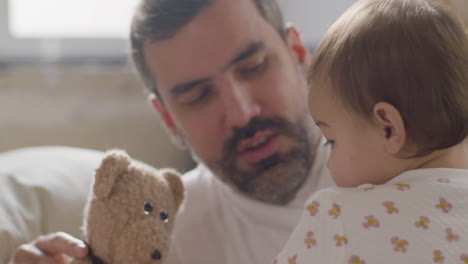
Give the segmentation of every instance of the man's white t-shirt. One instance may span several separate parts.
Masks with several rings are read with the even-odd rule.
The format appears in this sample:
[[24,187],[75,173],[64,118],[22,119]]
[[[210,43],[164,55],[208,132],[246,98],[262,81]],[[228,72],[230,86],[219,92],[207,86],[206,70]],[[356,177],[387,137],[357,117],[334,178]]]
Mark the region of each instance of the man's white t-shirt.
[[201,165],[183,176],[187,192],[187,198],[183,211],[177,216],[174,234],[174,238],[169,258],[166,264],[184,264],[188,263],[219,264],[237,264],[270,263],[282,249],[290,236],[303,211],[304,205],[310,195],[323,188],[334,185],[326,167],[329,149],[320,144],[317,150],[310,176],[293,201],[285,206],[277,206],[251,199],[233,190],[219,180],[205,167]]

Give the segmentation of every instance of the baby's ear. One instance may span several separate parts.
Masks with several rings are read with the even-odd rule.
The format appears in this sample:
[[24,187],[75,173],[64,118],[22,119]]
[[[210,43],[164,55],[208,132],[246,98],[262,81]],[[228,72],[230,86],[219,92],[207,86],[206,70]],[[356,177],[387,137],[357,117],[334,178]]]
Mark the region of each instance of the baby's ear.
[[95,181],[93,189],[95,196],[99,199],[109,198],[114,185],[118,178],[127,172],[130,164],[130,159],[127,153],[123,151],[119,150],[113,150],[107,152],[100,166],[96,171],[95,176]]
[[174,196],[175,203],[177,212],[184,200],[185,194],[185,189],[179,173],[174,170],[168,169],[164,169],[160,171],[162,172],[164,178],[168,181],[170,188]]
[[407,142],[407,135],[406,130],[405,123],[400,113],[397,108],[390,104],[386,102],[379,102],[374,105],[373,114],[377,125],[380,129],[385,142],[385,147],[388,153],[395,155],[401,152],[405,146]]

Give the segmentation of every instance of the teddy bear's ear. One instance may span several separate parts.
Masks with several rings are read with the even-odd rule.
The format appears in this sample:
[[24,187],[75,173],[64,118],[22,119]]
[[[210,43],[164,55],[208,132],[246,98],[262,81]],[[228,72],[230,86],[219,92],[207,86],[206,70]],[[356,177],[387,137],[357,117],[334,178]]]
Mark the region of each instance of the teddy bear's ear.
[[100,166],[96,171],[95,176],[95,181],[93,189],[95,196],[99,199],[107,198],[110,194],[114,184],[119,177],[128,171],[128,168],[130,164],[130,159],[127,153],[123,151],[117,150],[113,150],[107,152]]
[[185,191],[184,186],[179,173],[174,170],[170,169],[164,169],[161,171],[164,177],[168,182],[172,192],[173,192],[174,197],[176,206],[176,211],[178,211],[184,199],[185,195]]

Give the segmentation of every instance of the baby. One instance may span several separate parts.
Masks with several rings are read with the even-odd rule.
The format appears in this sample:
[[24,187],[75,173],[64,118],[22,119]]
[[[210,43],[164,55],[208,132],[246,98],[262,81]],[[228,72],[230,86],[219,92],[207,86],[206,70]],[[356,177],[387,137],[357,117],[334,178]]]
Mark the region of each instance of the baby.
[[361,0],[344,13],[330,29],[316,50],[310,72],[310,113],[323,133],[331,150],[328,166],[338,188],[326,189],[311,197],[307,203],[302,217],[286,246],[274,262],[279,264],[312,263],[380,264],[453,263],[468,263],[468,110],[468,38],[466,29],[450,10],[441,3],[424,0]]

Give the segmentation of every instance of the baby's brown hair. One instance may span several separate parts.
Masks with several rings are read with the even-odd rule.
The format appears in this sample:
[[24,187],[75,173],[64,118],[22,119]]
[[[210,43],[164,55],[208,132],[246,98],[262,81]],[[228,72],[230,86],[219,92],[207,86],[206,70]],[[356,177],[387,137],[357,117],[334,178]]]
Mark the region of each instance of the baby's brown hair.
[[399,110],[404,122],[409,142],[417,147],[418,151],[417,155],[424,155],[436,150],[451,147],[463,141],[468,136],[468,38],[467,31],[460,19],[444,4],[429,0],[361,0],[345,12],[329,30],[315,52],[309,78],[312,90],[314,86],[325,85],[331,87],[335,96],[362,116],[371,120],[374,104],[384,101],[391,104]]

